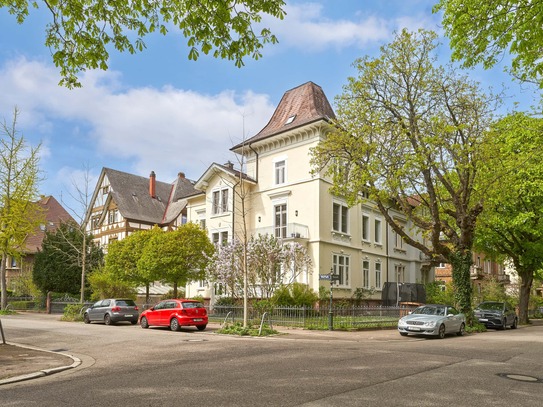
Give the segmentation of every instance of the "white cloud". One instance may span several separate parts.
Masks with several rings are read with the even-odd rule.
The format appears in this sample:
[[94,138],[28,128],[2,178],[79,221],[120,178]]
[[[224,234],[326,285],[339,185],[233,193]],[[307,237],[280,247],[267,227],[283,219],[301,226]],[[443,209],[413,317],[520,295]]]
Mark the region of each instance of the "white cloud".
[[308,2],[304,3],[288,4],[285,8],[287,15],[283,21],[268,18],[264,19],[264,24],[271,27],[272,32],[278,36],[281,45],[299,49],[305,52],[316,52],[330,48],[341,49],[349,47],[362,48],[381,44],[392,39],[393,32],[406,28],[413,30],[424,28],[436,30],[438,18],[432,15],[423,14],[416,16],[399,14],[392,4],[387,18],[380,17],[377,13],[372,11],[371,6],[366,2],[360,2],[360,10],[349,19],[334,19],[327,16],[323,5],[319,3]]
[[[221,163],[233,158],[229,149],[243,139],[254,135],[267,123],[274,109],[267,96],[247,91],[241,94],[230,91],[210,95],[169,87],[160,89],[148,87],[120,90],[118,74],[110,71],[86,73],[82,78],[83,88],[70,90],[57,86],[59,72],[53,67],[43,63],[22,58],[0,67],[0,89],[3,97],[0,101],[0,116],[13,109],[8,103],[16,103],[22,112],[19,127],[47,140],[45,152],[48,160],[63,160],[56,151],[66,151],[66,145],[87,136],[92,151],[88,151],[88,161],[91,167],[99,160],[106,166],[116,168],[118,161],[128,162],[133,172],[145,176],[153,169],[160,181],[172,181],[179,170],[185,172],[188,178],[197,178],[214,161]],[[70,134],[58,133],[62,127],[70,127]],[[57,178],[52,173],[47,178]],[[60,126],[60,122],[71,126]]]

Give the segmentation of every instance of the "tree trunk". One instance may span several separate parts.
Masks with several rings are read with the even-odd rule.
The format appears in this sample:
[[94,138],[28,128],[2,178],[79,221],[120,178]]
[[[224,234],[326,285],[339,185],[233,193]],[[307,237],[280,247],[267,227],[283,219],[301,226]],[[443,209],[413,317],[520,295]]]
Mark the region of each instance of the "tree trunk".
[[470,271],[472,263],[472,253],[468,250],[454,252],[451,256],[452,273],[455,295],[455,299],[461,312],[465,314],[468,325],[471,326],[473,321],[471,301],[472,288],[471,286]]
[[527,272],[523,271],[518,273],[521,280],[519,302],[519,321],[521,324],[525,324],[529,323],[528,314],[529,301],[530,297],[533,280],[533,272]]
[[7,257],[4,252],[2,255],[0,270],[0,278],[1,294],[1,298],[0,309],[4,310],[7,306],[7,292],[6,269],[6,259]]
[[173,287],[173,296],[174,298],[178,298],[178,286],[177,282],[174,282]]

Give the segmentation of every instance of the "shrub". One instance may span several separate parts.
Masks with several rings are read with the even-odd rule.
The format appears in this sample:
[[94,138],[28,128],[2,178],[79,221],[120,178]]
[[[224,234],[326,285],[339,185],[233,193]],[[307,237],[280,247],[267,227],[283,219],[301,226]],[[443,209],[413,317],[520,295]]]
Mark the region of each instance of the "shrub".
[[310,287],[305,284],[296,282],[289,286],[282,286],[277,289],[272,298],[272,300],[275,305],[282,306],[312,307],[315,303],[319,301],[319,294],[315,293]]
[[63,315],[61,318],[62,321],[72,321],[74,322],[83,321],[83,315],[82,310],[87,308],[87,305],[83,304],[69,304],[65,306]]
[[239,322],[234,324],[228,325],[218,330],[217,329],[217,333],[222,334],[235,335],[242,336],[265,336],[277,334],[279,333],[268,326],[263,326],[262,333],[259,335],[259,327],[250,326],[244,327]]

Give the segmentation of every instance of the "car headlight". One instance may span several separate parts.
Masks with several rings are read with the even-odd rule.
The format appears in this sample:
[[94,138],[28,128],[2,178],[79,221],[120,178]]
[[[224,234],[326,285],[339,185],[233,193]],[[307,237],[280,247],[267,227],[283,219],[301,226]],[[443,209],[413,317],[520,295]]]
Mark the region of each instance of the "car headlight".
[[434,327],[436,324],[436,322],[434,321],[425,321],[423,325],[427,327]]
[[400,326],[404,326],[406,325],[406,321],[402,318],[398,321],[398,325]]

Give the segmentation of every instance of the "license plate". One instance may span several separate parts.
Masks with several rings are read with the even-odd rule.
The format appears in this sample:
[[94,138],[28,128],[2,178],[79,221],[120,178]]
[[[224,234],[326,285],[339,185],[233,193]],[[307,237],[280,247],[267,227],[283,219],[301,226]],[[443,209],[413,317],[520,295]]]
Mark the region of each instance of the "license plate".
[[417,327],[409,327],[409,330],[412,331],[420,331],[421,329]]
[[195,322],[200,322],[204,319],[199,318],[195,318],[194,321]]
[[131,314],[125,314],[125,317],[129,317],[127,318],[132,317],[134,316]]
[[486,322],[489,320],[486,318],[479,318],[479,321]]

